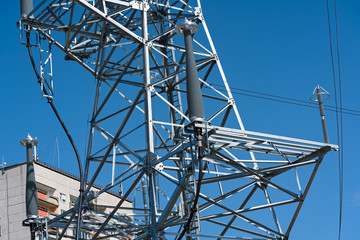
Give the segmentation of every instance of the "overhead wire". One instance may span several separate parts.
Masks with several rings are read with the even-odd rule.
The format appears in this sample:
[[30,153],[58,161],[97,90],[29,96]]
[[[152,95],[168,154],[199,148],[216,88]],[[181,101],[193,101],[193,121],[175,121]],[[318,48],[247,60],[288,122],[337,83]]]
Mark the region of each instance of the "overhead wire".
[[[332,37],[331,20],[330,15],[329,0],[326,0],[326,6],[328,21],[329,37],[329,41],[331,64],[333,77],[333,81],[335,96],[336,115],[336,119],[337,139],[339,147],[339,151],[338,155],[339,159],[339,216],[338,239],[340,240],[341,238],[342,217],[343,195],[343,146],[342,142],[343,138],[342,129],[342,110],[343,109],[339,109],[338,102],[341,108],[342,105],[341,88],[338,90],[337,86],[336,77],[336,73],[334,59],[333,46]],[[336,0],[334,0],[334,6],[336,30],[337,54],[338,66],[338,70],[339,86],[341,86],[341,78],[339,48],[338,26],[337,21]]]
[[[78,151],[74,142],[65,124],[61,118],[57,110],[54,105],[51,97],[49,97],[46,88],[42,88],[42,89],[50,105],[58,120],[61,125],[71,144],[76,156],[77,161],[78,161],[80,176],[82,176],[82,170],[81,161],[79,156]],[[33,69],[38,80],[38,83],[41,84],[42,80],[40,75],[37,70],[32,53],[31,48],[30,42],[30,38],[29,34],[30,34],[29,30],[27,30],[27,45],[26,45]]]
[[[313,103],[308,101],[301,100],[287,97],[280,96],[266,93],[263,93],[255,91],[247,90],[239,88],[236,88],[232,87],[232,89],[238,90],[251,93],[259,94],[268,96],[277,98],[281,98],[287,100],[299,102],[307,104],[310,104],[317,105],[317,103]],[[345,108],[340,108],[343,110],[351,112],[355,112],[360,114],[360,110],[357,110]],[[324,105],[325,107],[332,108],[337,108],[334,106],[328,105]],[[221,86],[222,85],[214,84],[215,85]]]
[[[267,100],[284,103],[296,105],[306,107],[318,109],[317,103],[313,103],[309,101],[307,101],[291,98],[270,94],[265,93],[256,91],[252,91],[244,89],[233,87],[231,88],[238,91],[232,91],[232,94],[240,95],[257,98]],[[360,116],[360,111],[352,109],[346,108],[342,108],[344,114],[354,115],[356,116]],[[336,112],[336,108],[335,106],[327,105],[323,105],[325,106],[327,111],[331,111]],[[210,83],[211,85],[216,86],[219,91],[226,93],[225,86],[223,90],[218,88],[219,87],[223,87],[222,85],[213,83]],[[209,87],[203,86],[207,88]],[[244,92],[246,93],[241,93]],[[268,97],[263,97],[266,96]]]
[[[331,20],[330,17],[329,2],[330,1],[326,0],[327,11],[328,21],[330,55],[332,68],[333,77],[333,81],[335,96],[336,113],[337,137],[339,148],[338,157],[339,155],[339,218],[338,235],[338,239],[341,240],[342,217],[343,199],[343,120],[342,116],[343,114],[342,103],[341,74],[340,59],[338,30],[338,26],[336,4],[336,0],[334,0],[335,27],[336,35],[337,64],[338,68],[338,84],[336,78],[333,49],[332,38]],[[341,108],[339,110],[338,102]],[[337,85],[340,85],[338,90]]]
[[340,117],[340,143],[339,141],[340,147],[339,156],[340,156],[339,167],[339,171],[340,193],[340,212],[339,231],[339,240],[341,239],[342,216],[343,202],[343,175],[344,171],[343,164],[343,145],[344,147],[343,138],[343,120],[342,99],[342,83],[341,72],[340,59],[339,40],[338,25],[336,0],[334,0],[334,7],[335,21],[336,43],[337,54],[338,72],[339,97],[339,101],[340,109],[339,107]]

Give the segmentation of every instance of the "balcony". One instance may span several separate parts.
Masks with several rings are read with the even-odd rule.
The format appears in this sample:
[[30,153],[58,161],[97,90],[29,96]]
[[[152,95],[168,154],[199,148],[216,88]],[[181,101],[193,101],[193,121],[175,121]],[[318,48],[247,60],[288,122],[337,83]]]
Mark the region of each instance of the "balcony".
[[38,192],[38,201],[39,205],[50,208],[57,207],[59,206],[59,202],[58,198],[50,195],[46,195],[42,193]]

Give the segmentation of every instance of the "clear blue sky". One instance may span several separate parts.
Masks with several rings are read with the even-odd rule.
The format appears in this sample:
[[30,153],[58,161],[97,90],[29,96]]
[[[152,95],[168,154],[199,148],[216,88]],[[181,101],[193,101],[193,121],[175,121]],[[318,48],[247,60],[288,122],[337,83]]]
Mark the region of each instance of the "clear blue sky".
[[[233,87],[307,101],[316,85],[320,83],[332,96],[325,104],[335,105],[329,46],[329,39],[325,0],[290,0],[286,1],[274,0],[236,0],[224,1],[206,0],[202,2],[204,15],[230,85]],[[64,134],[47,103],[41,96],[25,47],[21,45],[16,22],[19,18],[19,1],[5,1],[1,10],[0,64],[1,76],[0,100],[2,115],[1,120],[0,157],[4,157],[8,165],[25,161],[25,149],[19,145],[19,141],[29,133],[39,140],[39,155],[41,160],[57,166],[55,139],[58,135],[60,147],[60,167],[74,173],[76,168],[73,152]],[[339,213],[338,154],[333,152],[326,156],[320,168],[290,237],[295,240],[337,239]],[[313,109],[233,94],[246,127],[249,130],[312,140],[323,141],[319,115],[317,109]],[[85,144],[87,132],[87,120],[92,100],[93,78],[86,72],[72,62],[63,62],[63,55],[54,58],[56,105],[74,138],[83,157],[85,153]],[[343,107],[360,111],[360,1],[352,0],[337,1],[343,98]],[[360,158],[356,153],[359,146],[360,116],[344,115],[344,198],[342,239],[357,239],[360,234],[360,186],[359,182]],[[327,112],[328,125],[331,143],[337,143],[335,113]],[[331,13],[334,18],[333,2],[329,0],[331,4]]]

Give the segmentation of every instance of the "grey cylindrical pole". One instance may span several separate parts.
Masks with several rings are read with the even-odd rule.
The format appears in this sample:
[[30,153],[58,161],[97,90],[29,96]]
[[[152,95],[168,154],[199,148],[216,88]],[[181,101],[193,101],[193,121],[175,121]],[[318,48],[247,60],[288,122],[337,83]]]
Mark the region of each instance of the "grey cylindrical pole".
[[21,145],[26,147],[27,164],[26,177],[26,192],[25,196],[26,204],[26,211],[27,217],[28,219],[32,218],[33,219],[38,217],[38,206],[37,191],[35,179],[34,165],[33,160],[33,156],[32,147],[36,145],[39,142],[35,139],[33,139],[29,134],[28,136],[20,141]]
[[199,80],[199,78],[196,66],[195,59],[193,51],[193,42],[192,35],[198,28],[196,24],[189,21],[186,18],[184,22],[177,26],[177,33],[183,34],[185,43],[186,59],[186,78],[187,96],[187,100],[189,115],[191,121],[198,120],[204,120],[204,109],[201,90]]
[[321,119],[322,126],[324,138],[325,143],[329,143],[329,140],[327,128],[325,117],[325,113],[324,108],[322,95],[320,86],[317,86],[316,90],[318,105],[319,103],[319,108]]
[[33,9],[33,0],[20,0],[20,6],[21,16],[22,18],[27,16]]
[[35,178],[34,168],[33,157],[32,148],[32,144],[28,142],[27,144],[26,142],[27,162],[27,166],[26,187],[26,209],[27,217],[30,218],[36,218],[38,215],[38,207],[37,192]]
[[146,195],[146,188],[145,181],[143,178],[141,182],[142,186],[142,191],[143,201],[145,212],[145,219],[146,223],[149,223],[148,213],[149,215],[148,211],[145,210],[149,207],[148,206]]

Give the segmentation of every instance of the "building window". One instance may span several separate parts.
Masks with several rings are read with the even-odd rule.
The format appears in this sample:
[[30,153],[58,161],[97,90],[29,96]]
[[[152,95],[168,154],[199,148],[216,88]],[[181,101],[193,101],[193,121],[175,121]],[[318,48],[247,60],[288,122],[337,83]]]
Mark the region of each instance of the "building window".
[[60,193],[60,202],[62,203],[66,203],[66,194]]
[[70,195],[70,208],[75,206],[76,201],[77,199],[78,198],[72,195]]

